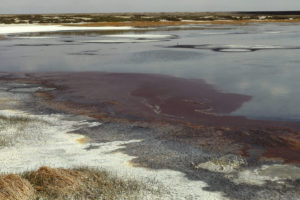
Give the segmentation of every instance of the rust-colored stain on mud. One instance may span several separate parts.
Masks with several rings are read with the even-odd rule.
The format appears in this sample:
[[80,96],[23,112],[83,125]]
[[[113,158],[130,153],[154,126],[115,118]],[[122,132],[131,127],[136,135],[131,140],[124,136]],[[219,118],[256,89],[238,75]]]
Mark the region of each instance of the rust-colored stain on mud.
[[77,142],[81,144],[84,144],[89,142],[91,140],[87,137],[83,137],[75,140],[77,141]]
[[267,147],[265,153],[262,155],[268,158],[279,158],[289,163],[295,163],[300,164],[300,141],[299,136],[300,134],[298,133],[299,134],[285,136],[279,135],[278,138],[279,138],[281,143],[277,145],[273,148],[271,147]]
[[[178,78],[168,76],[148,74],[137,74],[105,73],[96,72],[92,73],[60,73],[32,74],[34,78],[52,86],[55,85],[59,87],[57,91],[50,92],[56,102],[63,102],[69,104],[73,104],[73,109],[83,106],[87,107],[95,113],[105,113],[111,116],[130,119],[157,120],[183,121],[187,122],[207,124],[211,124],[215,125],[216,120],[212,120],[219,116],[229,113],[239,108],[244,102],[248,101],[251,97],[237,94],[230,94],[219,92],[212,86],[207,84],[201,80],[194,80]],[[226,122],[226,117],[223,118]]]

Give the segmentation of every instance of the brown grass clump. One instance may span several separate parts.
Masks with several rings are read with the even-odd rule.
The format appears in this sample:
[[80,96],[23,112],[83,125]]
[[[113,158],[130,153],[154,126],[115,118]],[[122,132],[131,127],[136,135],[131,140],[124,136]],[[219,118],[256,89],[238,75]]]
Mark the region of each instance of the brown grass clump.
[[71,170],[61,169],[54,169],[47,167],[41,167],[38,171],[34,172],[31,173],[26,176],[25,177],[33,184],[38,193],[44,194],[41,196],[52,196],[58,198],[67,198],[76,193],[77,193],[81,191],[84,185],[81,180],[83,178],[83,174],[79,172]]
[[0,177],[0,200],[28,200],[33,199],[34,195],[34,189],[28,181],[22,178],[18,175],[9,174],[11,175],[1,176]]
[[140,192],[142,184],[135,181],[123,180],[110,176],[108,173],[100,171],[96,169],[81,168],[75,169],[63,169],[61,168],[55,169],[47,167],[41,167],[40,169],[34,172],[27,172],[22,176],[26,179],[32,184],[36,191],[36,195],[38,199],[40,198],[48,200],[82,199],[96,200],[97,199],[113,200],[118,199],[136,199]]

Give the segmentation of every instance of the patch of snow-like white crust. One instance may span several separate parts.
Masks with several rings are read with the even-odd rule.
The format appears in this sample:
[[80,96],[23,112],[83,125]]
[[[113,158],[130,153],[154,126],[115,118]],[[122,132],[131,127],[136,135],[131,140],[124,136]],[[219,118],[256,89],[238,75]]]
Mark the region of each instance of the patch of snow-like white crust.
[[[3,110],[0,110],[0,173],[18,173],[30,170],[35,170],[42,166],[70,168],[84,166],[100,168],[111,172],[124,179],[136,179],[148,183],[151,187],[163,189],[161,193],[157,194],[147,191],[143,191],[140,199],[179,199],[191,199],[224,200],[226,199],[221,192],[212,192],[205,189],[208,185],[202,181],[193,181],[188,179],[184,173],[172,170],[153,170],[140,167],[135,167],[130,163],[135,157],[119,152],[126,144],[142,142],[139,140],[117,141],[98,143],[89,142],[89,139],[82,135],[76,133],[80,128],[100,126],[102,125],[98,122],[82,116],[78,116],[62,114],[34,114],[23,111],[17,108],[22,107],[24,102],[32,102],[32,98],[29,92],[34,92],[37,87],[32,85],[13,83],[1,83],[0,92],[0,105]],[[14,87],[14,92],[9,91]],[[49,88],[40,88],[46,90]]]
[[[161,199],[201,199],[214,200],[225,199],[220,192],[210,192],[203,189],[208,186],[205,182],[199,181],[191,181],[181,172],[170,170],[154,170],[138,167],[133,167],[129,162],[136,157],[124,154],[117,151],[119,149],[124,148],[124,145],[131,143],[137,143],[141,140],[117,141],[102,143],[82,143],[78,142],[85,137],[75,133],[79,128],[97,126],[102,125],[96,122],[80,121],[76,120],[72,121],[69,116],[59,114],[45,115],[35,115],[15,110],[1,110],[0,115],[13,118],[26,118],[31,120],[22,125],[22,130],[14,124],[5,124],[5,120],[0,121],[4,127],[7,127],[6,132],[0,132],[0,136],[10,135],[12,142],[9,146],[0,147],[0,173],[17,173],[37,169],[42,166],[59,167],[69,168],[79,166],[99,167],[117,174],[124,178],[133,178],[144,181],[149,180],[156,182],[168,191],[158,198]],[[145,199],[155,199],[154,194],[149,194],[143,197]],[[87,150],[92,144],[93,148]]]
[[122,26],[118,27],[114,26],[92,27],[77,26],[73,26],[53,25],[37,25],[31,24],[27,25],[21,24],[23,25],[0,25],[0,34],[4,35],[13,34],[26,33],[43,32],[47,32],[66,31],[88,31],[95,30],[93,31],[102,30],[128,30],[133,29],[133,27],[127,26]]
[[58,37],[53,37],[39,36],[29,36],[25,37],[27,36],[23,36],[21,37],[12,37],[15,39],[54,39]]

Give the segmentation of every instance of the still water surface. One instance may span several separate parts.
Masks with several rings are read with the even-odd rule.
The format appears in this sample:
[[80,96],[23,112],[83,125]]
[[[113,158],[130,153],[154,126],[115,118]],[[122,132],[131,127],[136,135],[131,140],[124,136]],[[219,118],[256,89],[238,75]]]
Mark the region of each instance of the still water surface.
[[300,121],[300,28],[300,24],[252,24],[243,26],[229,25],[208,25],[184,26],[177,28],[164,27],[142,31],[120,32],[87,32],[76,34],[71,32],[34,34],[11,35],[5,40],[0,40],[0,71],[23,72],[52,71],[95,71],[118,72],[151,73],[165,74],[178,77],[202,79],[213,85],[219,90],[224,92],[244,94],[252,96],[251,100],[231,115],[242,115],[250,118]]

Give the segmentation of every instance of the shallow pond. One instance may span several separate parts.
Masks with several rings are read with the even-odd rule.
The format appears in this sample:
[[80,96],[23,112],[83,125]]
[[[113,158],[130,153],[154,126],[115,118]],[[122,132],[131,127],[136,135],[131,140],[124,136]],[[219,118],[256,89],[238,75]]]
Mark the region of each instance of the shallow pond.
[[215,86],[218,90],[228,93],[236,93],[249,95],[253,98],[231,114],[246,116],[250,118],[263,119],[300,121],[300,81],[299,77],[300,71],[300,24],[279,24],[223,25],[191,25],[187,26],[151,28],[138,30],[98,31],[68,31],[51,33],[11,34],[5,39],[0,41],[0,71],[21,72],[54,71],[94,71],[117,72],[152,73],[165,74],[178,77],[202,79]]

